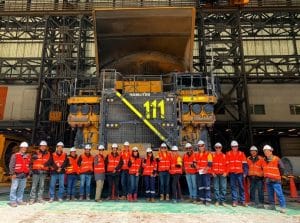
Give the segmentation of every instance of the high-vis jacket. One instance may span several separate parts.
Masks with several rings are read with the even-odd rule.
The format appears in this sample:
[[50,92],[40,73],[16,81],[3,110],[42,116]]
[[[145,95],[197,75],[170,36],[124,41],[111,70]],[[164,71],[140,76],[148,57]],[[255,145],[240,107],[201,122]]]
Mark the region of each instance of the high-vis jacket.
[[183,163],[184,169],[186,174],[196,174],[197,172],[196,166],[192,165],[195,164],[196,164],[196,153],[192,152],[194,153],[188,154],[189,153],[184,154],[183,159]]
[[42,153],[41,151],[37,151],[36,154],[34,154],[32,158],[33,158],[32,165],[32,170],[45,171],[47,171],[49,168],[44,165],[49,161],[50,157],[50,153],[48,152]]
[[210,152],[206,151],[202,152],[198,152],[196,155],[197,169],[197,171],[201,171],[205,169],[206,169],[206,172],[204,173],[211,173],[212,160],[212,156]]
[[68,158],[68,164],[66,168],[66,174],[77,174],[79,173],[79,169],[77,161],[78,161],[78,159],[77,155],[74,157],[69,155]]
[[279,166],[280,158],[274,155],[270,161],[267,160],[264,165],[263,169],[264,177],[267,178],[274,180],[278,180],[279,181],[281,180],[281,176]]
[[179,154],[175,154],[171,153],[171,164],[170,169],[169,171],[171,175],[178,174],[182,174],[183,170],[182,172],[182,159]]
[[248,175],[251,176],[263,177],[263,167],[265,162],[263,157],[259,156],[254,157],[250,156],[247,159],[248,166],[249,168]]
[[158,152],[158,156],[159,160],[158,165],[158,171],[160,172],[165,171],[169,171],[170,169],[171,161],[171,157],[169,152]]
[[143,162],[142,166],[143,168],[143,176],[150,176],[155,174],[157,170],[157,164],[154,158],[151,163],[150,158],[146,158],[148,159],[144,159]]
[[79,165],[79,172],[80,174],[84,174],[89,173],[87,174],[93,173],[94,169],[93,168],[94,157],[91,155],[87,156],[87,155],[83,153],[80,157],[81,161]]
[[94,163],[94,173],[96,174],[100,174],[105,173],[105,168],[104,157],[101,155],[99,154],[95,156]]
[[18,153],[15,154],[15,166],[14,171],[16,174],[25,173],[23,174],[28,174],[30,169],[29,168],[30,160],[30,156],[26,154],[22,154],[18,152]]
[[215,175],[220,175],[225,173],[226,175],[228,172],[227,166],[227,162],[226,155],[223,153],[214,153],[212,156],[212,173],[217,174]]
[[226,153],[226,154],[228,170],[229,173],[233,173],[237,174],[242,173],[247,174],[248,167],[247,162],[245,155],[242,151],[238,151],[234,152],[232,150]]

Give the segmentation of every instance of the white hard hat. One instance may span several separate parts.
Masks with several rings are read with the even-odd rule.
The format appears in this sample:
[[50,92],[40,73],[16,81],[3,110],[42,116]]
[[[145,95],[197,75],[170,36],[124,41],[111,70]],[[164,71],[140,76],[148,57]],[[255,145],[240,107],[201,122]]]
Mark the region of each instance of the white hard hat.
[[85,149],[91,149],[91,145],[90,144],[86,144],[84,148]]
[[98,150],[104,150],[105,149],[103,145],[99,145],[98,148]]
[[192,145],[191,143],[186,143],[185,148],[189,148],[193,146]]
[[146,153],[152,152],[152,149],[151,148],[147,148],[146,151]]
[[138,147],[134,147],[133,146],[132,151],[138,151]]
[[231,142],[231,147],[238,146],[238,142],[234,140],[232,141]]
[[70,152],[76,152],[76,148],[75,147],[71,147]]
[[60,146],[64,147],[64,143],[62,142],[58,142],[56,146]]
[[172,146],[171,150],[174,151],[178,151],[178,147],[176,146]]
[[251,146],[250,149],[250,151],[258,151],[258,148],[255,146]]
[[25,148],[29,147],[28,143],[27,142],[23,142],[18,146],[21,147],[27,147]]
[[160,147],[167,147],[166,143],[162,143]]
[[222,144],[218,142],[213,146],[216,147],[222,147]]
[[114,143],[112,144],[112,148],[118,148],[118,144]]
[[265,145],[263,148],[263,150],[269,150],[273,151],[273,148],[269,145]]
[[43,140],[42,140],[39,145],[42,146],[47,146],[47,142]]
[[128,141],[126,141],[126,143],[125,141],[123,145],[125,146],[129,146],[130,145]]
[[205,145],[205,142],[203,140],[199,140],[197,144],[198,145]]

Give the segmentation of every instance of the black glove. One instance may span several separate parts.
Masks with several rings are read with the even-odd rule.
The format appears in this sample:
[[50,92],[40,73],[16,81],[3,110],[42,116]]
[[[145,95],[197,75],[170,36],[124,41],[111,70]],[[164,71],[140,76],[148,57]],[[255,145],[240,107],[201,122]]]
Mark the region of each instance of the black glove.
[[174,166],[177,168],[181,168],[181,165],[177,164]]

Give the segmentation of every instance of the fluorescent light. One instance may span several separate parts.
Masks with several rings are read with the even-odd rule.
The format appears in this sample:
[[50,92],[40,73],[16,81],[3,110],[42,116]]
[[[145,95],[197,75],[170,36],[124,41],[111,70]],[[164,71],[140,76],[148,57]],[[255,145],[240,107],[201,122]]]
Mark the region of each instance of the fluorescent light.
[[11,131],[12,129],[11,128],[7,128],[7,130]]
[[265,133],[263,131],[259,131],[261,132],[257,132],[260,134]]
[[274,130],[275,129],[271,128],[266,131],[270,132]]
[[283,134],[285,132],[279,131],[278,134]]
[[295,129],[290,129],[287,131],[291,132],[297,130]]

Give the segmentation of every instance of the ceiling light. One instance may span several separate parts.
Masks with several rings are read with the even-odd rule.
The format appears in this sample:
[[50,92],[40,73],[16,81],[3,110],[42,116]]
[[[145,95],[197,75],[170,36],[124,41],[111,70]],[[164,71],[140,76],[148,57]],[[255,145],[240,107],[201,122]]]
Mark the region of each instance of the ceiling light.
[[296,130],[297,129],[290,129],[287,131],[292,132]]
[[275,129],[271,128],[266,131],[270,132],[274,130]]

